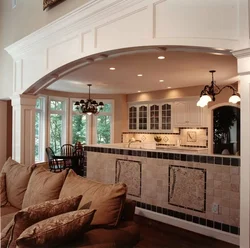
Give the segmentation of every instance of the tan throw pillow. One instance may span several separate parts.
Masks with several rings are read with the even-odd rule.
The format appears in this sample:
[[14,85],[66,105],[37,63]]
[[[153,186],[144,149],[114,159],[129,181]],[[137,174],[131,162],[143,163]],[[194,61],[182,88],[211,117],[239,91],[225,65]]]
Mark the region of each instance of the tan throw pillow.
[[73,170],[70,170],[65,181],[61,191],[59,197],[65,197],[71,195],[84,195],[79,205],[78,209],[89,209],[87,208],[97,209],[92,222],[91,225],[95,225],[116,226],[120,218],[126,197],[127,187],[125,184],[106,184],[90,180],[77,175]]
[[[59,173],[54,173],[46,170],[45,168],[41,167],[37,167],[33,172],[30,178],[30,180],[26,191],[24,197],[23,201],[22,208],[25,208],[32,205],[51,200],[60,198],[59,197],[59,195],[66,176],[67,175],[67,171],[65,170]],[[67,195],[70,196],[72,195]]]
[[6,189],[8,202],[13,206],[19,209],[23,208],[22,207],[22,204],[25,192],[32,172],[35,167],[35,165],[29,166],[23,165],[9,158],[5,163],[2,169],[2,173],[6,173]]
[[0,199],[1,207],[6,205],[8,201],[7,199],[6,184],[6,173],[1,173],[0,176],[0,185],[1,189],[0,187],[1,194]]
[[66,241],[72,240],[76,238],[88,229],[94,215],[95,210],[79,210],[70,212],[53,217],[39,222],[31,226],[24,231],[19,237],[16,242],[19,248],[42,247],[54,247],[58,245],[62,244]]
[[14,222],[13,218],[12,221],[11,220],[7,226],[6,224],[6,226],[1,232],[1,248],[7,248],[8,242],[11,235],[11,232]]
[[13,229],[12,227],[11,235],[9,241],[9,248],[15,248],[16,246],[16,240],[25,229],[34,224],[45,219],[58,215],[68,212],[77,210],[77,209],[82,197],[80,194],[79,196],[73,197],[73,196],[65,198],[53,200],[42,203],[28,207],[28,208],[21,210],[14,216]]

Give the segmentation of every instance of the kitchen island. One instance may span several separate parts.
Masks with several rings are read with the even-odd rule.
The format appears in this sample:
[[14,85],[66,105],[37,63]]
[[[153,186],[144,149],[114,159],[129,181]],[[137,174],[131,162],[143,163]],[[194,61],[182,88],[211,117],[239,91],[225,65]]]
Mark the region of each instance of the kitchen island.
[[85,146],[85,153],[86,157],[85,172],[87,177],[91,179],[107,183],[125,182],[128,187],[128,198],[136,200],[139,213],[145,214],[144,209],[151,216],[157,216],[157,220],[166,222],[166,217],[181,220],[191,224],[195,223],[200,228],[205,226],[212,230],[211,235],[215,235],[217,230],[223,231],[227,236],[228,242],[237,243],[239,232],[239,199],[240,195],[239,191],[240,187],[240,156],[214,155],[207,154],[207,151],[197,150],[183,150],[181,147],[177,152],[176,147],[164,148],[156,147],[156,149],[127,147],[123,142],[118,144],[101,145],[95,145]]

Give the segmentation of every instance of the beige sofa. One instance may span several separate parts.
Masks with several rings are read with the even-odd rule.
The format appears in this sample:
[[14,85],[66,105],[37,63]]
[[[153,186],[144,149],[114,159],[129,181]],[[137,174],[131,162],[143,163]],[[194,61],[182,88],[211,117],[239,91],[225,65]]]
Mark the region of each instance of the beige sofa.
[[[1,239],[2,247],[16,247],[16,243],[12,240],[12,245],[10,245],[10,238],[6,235],[16,235],[13,223],[17,226],[18,218],[27,211],[31,211],[30,216],[32,216],[33,209],[40,204],[49,203],[55,199],[62,200],[78,196],[80,203],[75,207],[80,211],[91,211],[85,209],[95,209],[88,226],[80,232],[72,239],[67,240],[67,238],[63,237],[64,242],[57,247],[128,247],[133,247],[138,241],[140,237],[138,226],[133,220],[136,202],[126,199],[126,193],[127,189],[125,184],[105,184],[89,180],[76,175],[72,170],[58,173],[52,173],[45,169],[40,165],[24,166],[9,158],[4,165],[1,174]],[[22,234],[17,236],[17,244],[24,232],[30,228],[28,222],[24,223],[26,229]],[[36,225],[42,222],[37,219],[30,224]],[[38,247],[54,247],[52,246],[37,246]],[[44,206],[40,205],[43,212]],[[20,245],[19,247],[30,247]],[[8,245],[3,243],[8,241]]]

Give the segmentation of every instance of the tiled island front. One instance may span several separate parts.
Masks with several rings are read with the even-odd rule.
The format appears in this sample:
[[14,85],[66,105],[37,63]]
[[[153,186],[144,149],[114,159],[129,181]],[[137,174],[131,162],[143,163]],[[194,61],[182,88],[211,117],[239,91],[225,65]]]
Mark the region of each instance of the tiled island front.
[[144,150],[112,148],[103,146],[85,146],[86,156],[86,173],[88,178],[106,183],[125,182],[128,187],[128,198],[134,199],[137,203],[137,207],[157,214],[158,216],[175,218],[189,223],[193,223],[229,234],[237,240],[239,234],[240,184],[240,157],[198,155],[184,153],[178,154],[160,150]]

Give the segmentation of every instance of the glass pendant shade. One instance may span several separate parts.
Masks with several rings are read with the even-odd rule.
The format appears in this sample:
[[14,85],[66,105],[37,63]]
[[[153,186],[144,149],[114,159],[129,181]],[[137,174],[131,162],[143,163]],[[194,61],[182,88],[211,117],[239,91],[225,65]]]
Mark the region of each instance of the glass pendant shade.
[[237,94],[234,94],[229,98],[229,102],[235,104],[238,102],[240,102],[241,99],[240,98]]

